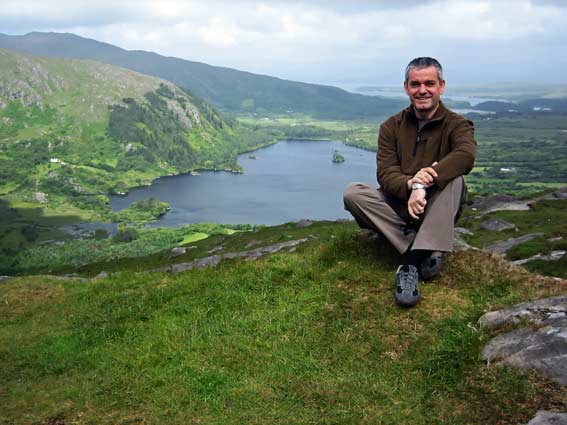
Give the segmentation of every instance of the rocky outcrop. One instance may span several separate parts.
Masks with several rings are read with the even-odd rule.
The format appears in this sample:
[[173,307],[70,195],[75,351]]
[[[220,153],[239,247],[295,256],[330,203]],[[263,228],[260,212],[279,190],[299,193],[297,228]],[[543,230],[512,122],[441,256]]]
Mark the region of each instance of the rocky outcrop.
[[529,241],[536,238],[545,235],[541,232],[537,232],[515,238],[511,238],[488,246],[484,250],[497,254],[504,255],[507,251],[513,247]]
[[487,329],[494,329],[526,323],[528,326],[518,328],[495,337],[485,346],[482,355],[485,360],[504,364],[524,369],[534,369],[539,371],[561,385],[567,385],[567,294],[526,303],[519,304],[509,309],[487,313],[479,319],[480,327]]
[[563,200],[567,199],[567,187],[558,190],[550,194],[545,196],[543,199],[548,200]]
[[254,260],[259,258],[266,254],[271,254],[276,253],[286,248],[292,248],[302,243],[307,242],[308,238],[303,238],[301,239],[288,241],[247,251],[219,254],[194,260],[190,262],[174,264],[156,269],[151,271],[163,272],[178,273],[197,268],[213,267],[217,265],[224,259],[230,259],[243,258],[249,260]]
[[545,411],[541,410],[542,411],[538,411],[536,415],[527,425],[567,425],[567,413],[558,413]]
[[501,232],[507,230],[515,229],[515,225],[506,221],[502,219],[497,218],[493,218],[485,221],[481,223],[480,227],[484,230],[495,231]]
[[545,255],[540,253],[527,258],[513,261],[511,263],[515,265],[522,265],[535,260],[550,261],[555,261],[559,260],[564,257],[567,253],[567,251],[561,250],[557,250],[555,251],[551,251],[550,255]]

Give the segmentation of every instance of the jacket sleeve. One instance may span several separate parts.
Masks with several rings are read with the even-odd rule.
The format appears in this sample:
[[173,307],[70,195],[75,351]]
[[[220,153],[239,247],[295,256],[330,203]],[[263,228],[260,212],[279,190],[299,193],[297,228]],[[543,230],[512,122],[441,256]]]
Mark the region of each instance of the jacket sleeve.
[[377,163],[377,175],[379,184],[384,191],[400,199],[405,200],[409,199],[409,191],[407,188],[407,182],[412,176],[402,173],[400,161],[397,151],[397,140],[390,127],[385,123],[381,125],[378,138]]
[[462,118],[452,130],[450,134],[450,140],[451,152],[442,159],[439,162],[434,168],[438,174],[436,185],[442,189],[452,180],[455,178],[469,173],[473,169],[476,153],[476,142],[474,138],[474,127],[472,121]]

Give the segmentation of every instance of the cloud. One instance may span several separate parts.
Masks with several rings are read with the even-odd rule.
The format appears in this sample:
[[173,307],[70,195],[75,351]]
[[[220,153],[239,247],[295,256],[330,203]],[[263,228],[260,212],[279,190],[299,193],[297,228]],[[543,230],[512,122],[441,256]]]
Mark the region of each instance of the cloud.
[[518,45],[523,45],[522,54],[527,55],[545,41],[558,51],[567,39],[565,2],[546,0],[438,0],[395,2],[383,0],[362,0],[347,2],[337,0],[285,1],[242,0],[116,0],[112,1],[60,0],[43,1],[21,0],[3,0],[0,12],[2,31],[19,34],[34,30],[72,32],[129,49],[151,50],[162,54],[290,78],[328,81],[346,75],[379,75],[396,72],[413,56],[428,54],[446,58],[461,57],[461,50],[477,60],[489,56],[499,61],[514,63]]

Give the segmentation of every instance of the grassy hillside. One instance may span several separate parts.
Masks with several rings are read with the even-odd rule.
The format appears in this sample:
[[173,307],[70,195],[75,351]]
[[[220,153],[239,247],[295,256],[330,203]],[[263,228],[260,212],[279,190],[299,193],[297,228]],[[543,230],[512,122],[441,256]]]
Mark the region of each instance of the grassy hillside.
[[236,160],[237,154],[273,140],[275,136],[266,131],[251,131],[239,124],[225,119],[200,98],[165,81],[113,66],[88,61],[34,57],[0,49],[0,194],[13,203],[34,201],[56,209],[69,204],[84,211],[86,215],[108,210],[106,194],[124,192],[132,186],[147,184],[158,176],[189,171],[200,168],[237,170]]
[[[322,223],[301,229],[292,224],[189,243],[199,251],[222,245],[224,250],[241,250],[254,241],[254,247],[280,240],[310,239],[293,251],[253,261],[225,261],[216,268],[185,272],[177,275],[129,271],[86,282],[57,280],[49,277],[22,277],[0,282],[0,424],[56,423],[283,424],[293,423],[364,424],[524,424],[540,409],[566,410],[567,392],[538,375],[483,363],[479,351],[491,335],[479,329],[475,323],[485,311],[565,291],[565,282],[551,281],[511,267],[495,257],[480,252],[454,253],[440,277],[423,287],[423,302],[409,310],[396,307],[393,298],[393,278],[397,259],[386,247],[378,247],[350,223]],[[130,265],[117,259],[116,267],[141,268],[173,261],[166,256],[154,255]]]
[[404,101],[353,94],[335,87],[296,82],[180,59],[143,51],[129,51],[104,43],[70,34],[32,32],[23,36],[11,36],[0,34],[0,47],[38,55],[91,59],[131,69],[136,71],[166,79],[181,87],[190,89],[218,108],[234,112],[279,113],[298,112],[321,118],[350,119],[388,115],[397,111],[406,105]]

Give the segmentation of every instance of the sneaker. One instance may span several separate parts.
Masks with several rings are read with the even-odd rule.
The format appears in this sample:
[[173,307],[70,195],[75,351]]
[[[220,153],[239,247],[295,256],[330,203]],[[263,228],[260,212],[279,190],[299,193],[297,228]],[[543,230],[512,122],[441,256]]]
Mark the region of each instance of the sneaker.
[[425,280],[429,280],[438,274],[440,270],[444,260],[446,253],[439,251],[433,251],[426,259],[421,262],[420,267],[420,276]]
[[420,293],[418,287],[419,278],[417,268],[413,265],[400,265],[396,272],[396,289],[395,298],[397,303],[402,306],[410,307],[416,305],[420,299]]

